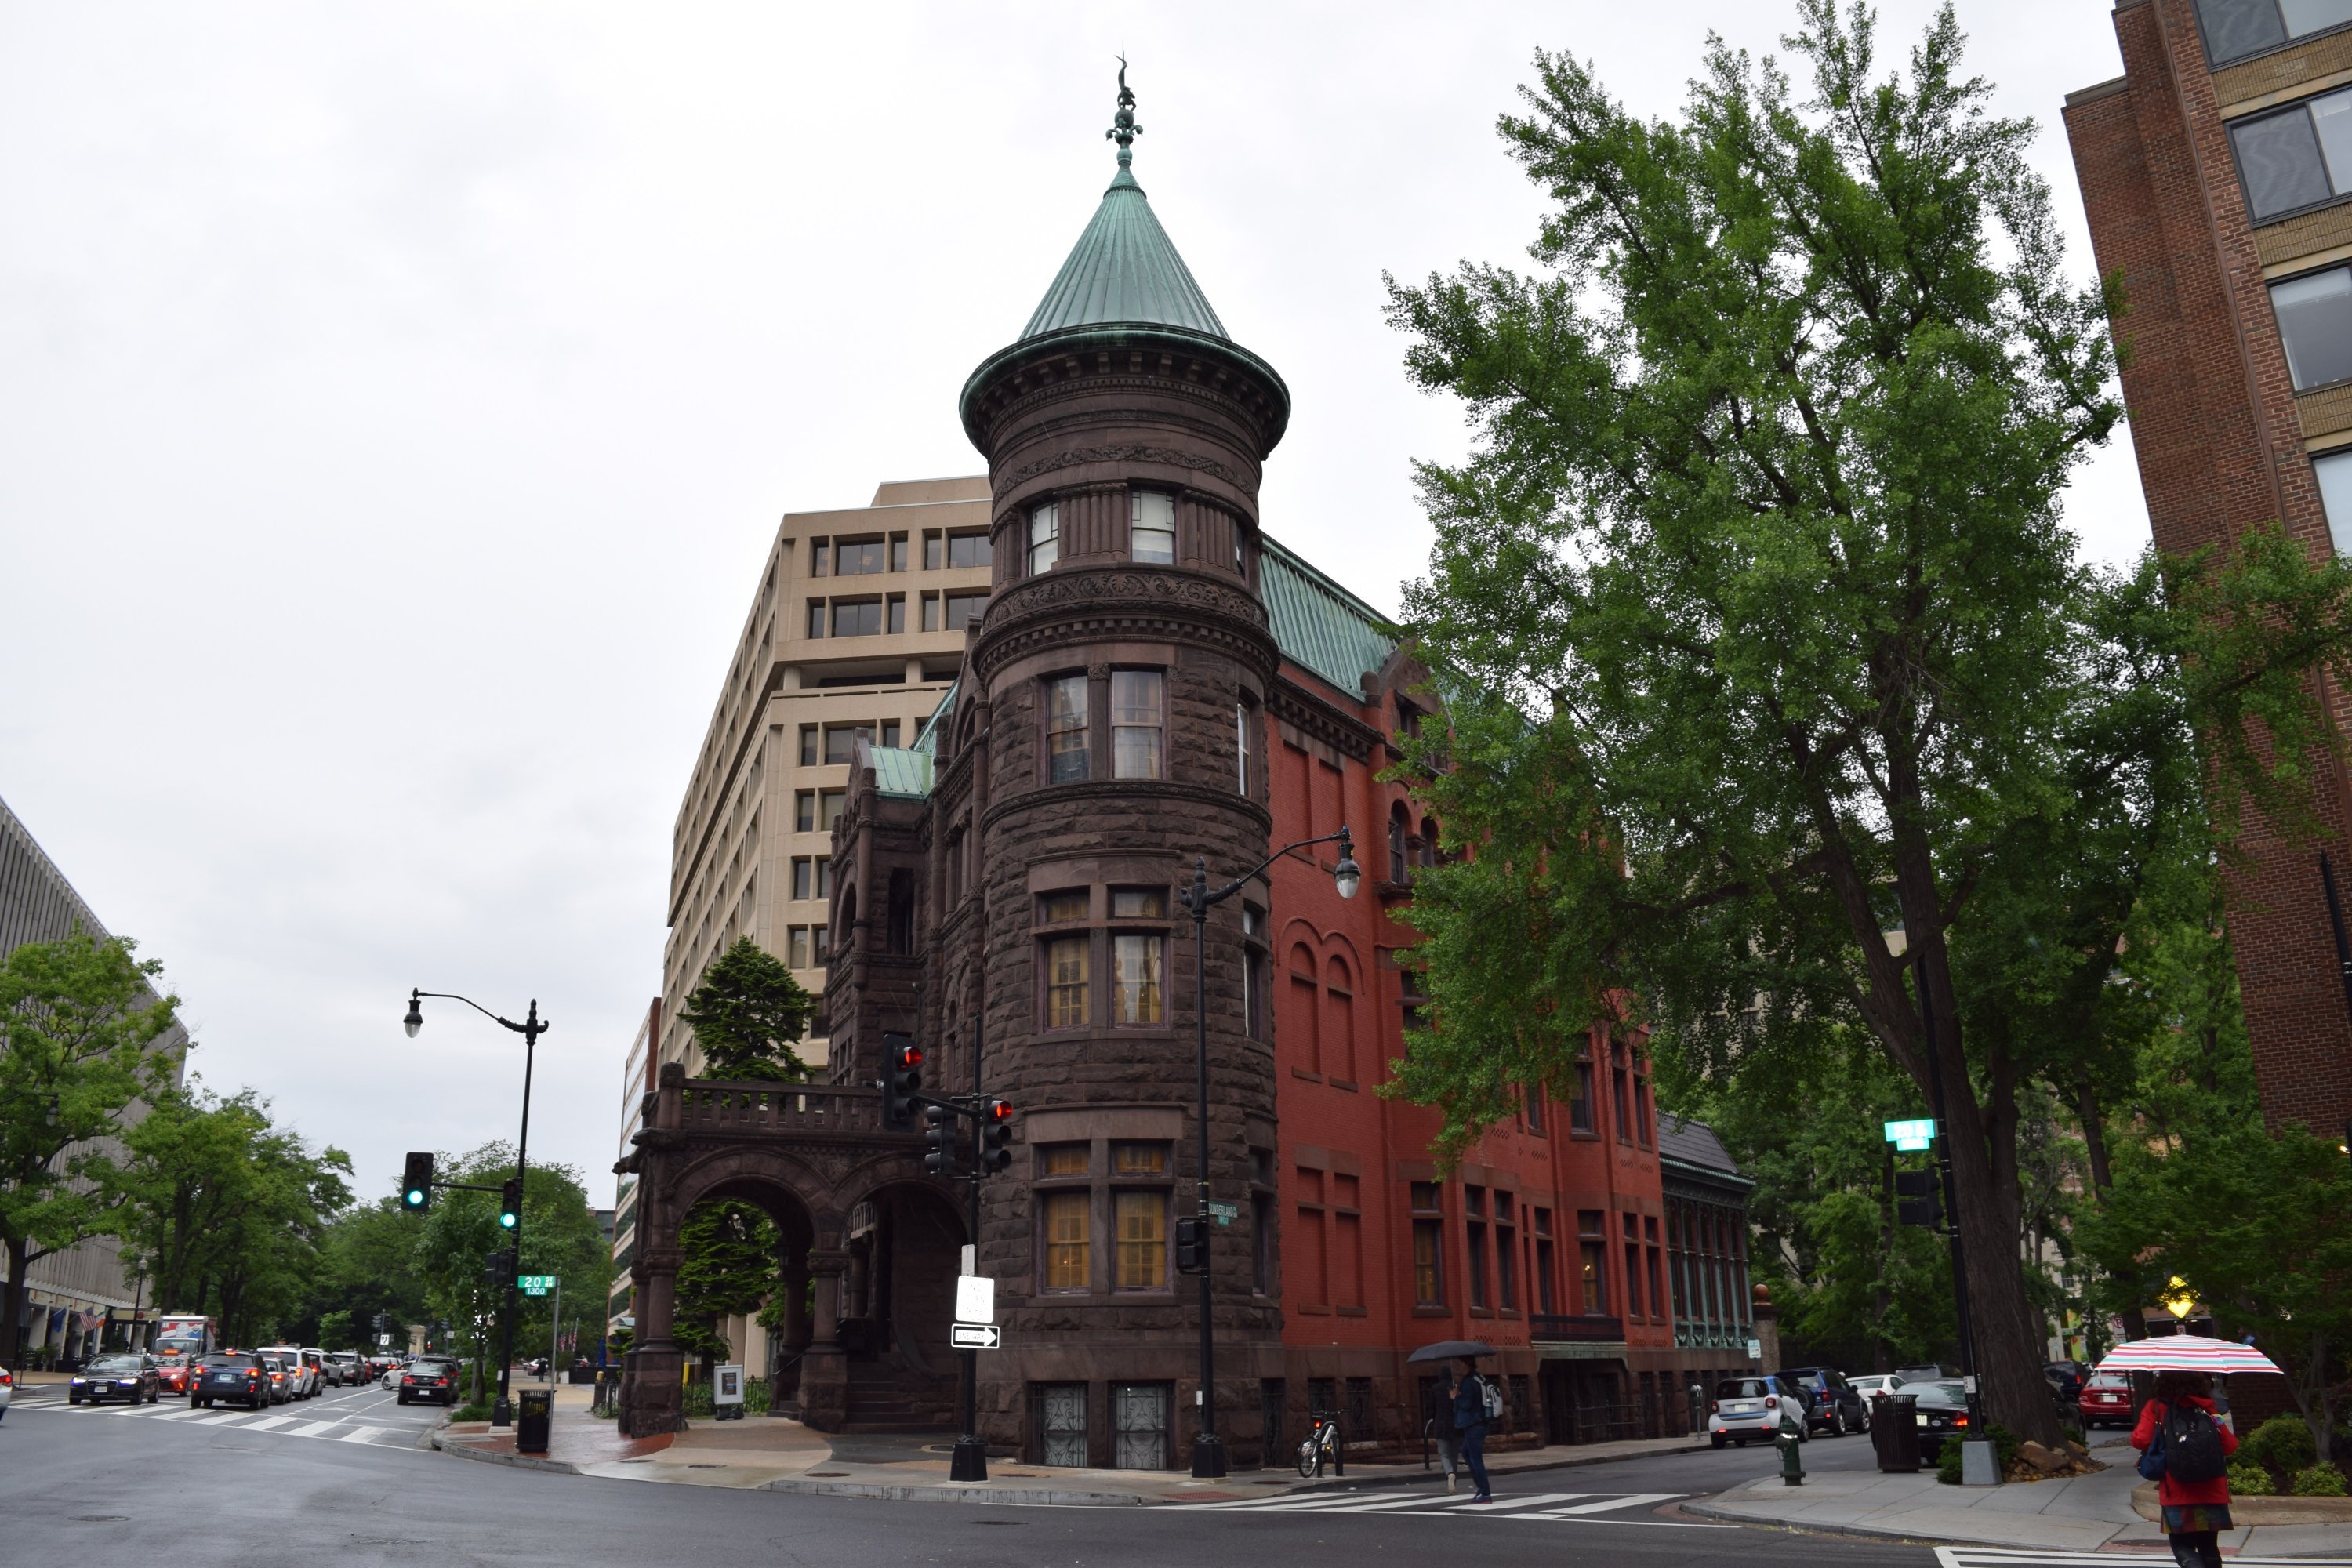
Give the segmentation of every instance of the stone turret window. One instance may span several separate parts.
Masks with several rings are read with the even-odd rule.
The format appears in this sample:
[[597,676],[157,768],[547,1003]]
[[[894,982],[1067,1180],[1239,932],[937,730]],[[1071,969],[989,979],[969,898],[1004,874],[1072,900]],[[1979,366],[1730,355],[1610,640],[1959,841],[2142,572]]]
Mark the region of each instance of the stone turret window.
[[1088,775],[1088,682],[1084,673],[1053,678],[1046,682],[1045,725],[1046,782],[1053,784],[1084,781]]
[[1058,507],[1050,501],[1036,508],[1029,515],[1028,570],[1030,575],[1037,575],[1051,568],[1058,559]]
[[1121,670],[1113,672],[1111,685],[1113,772],[1119,778],[1161,778],[1164,727],[1164,681],[1160,671]]
[[1141,563],[1174,563],[1175,560],[1175,498],[1163,492],[1139,490],[1130,492],[1130,559]]

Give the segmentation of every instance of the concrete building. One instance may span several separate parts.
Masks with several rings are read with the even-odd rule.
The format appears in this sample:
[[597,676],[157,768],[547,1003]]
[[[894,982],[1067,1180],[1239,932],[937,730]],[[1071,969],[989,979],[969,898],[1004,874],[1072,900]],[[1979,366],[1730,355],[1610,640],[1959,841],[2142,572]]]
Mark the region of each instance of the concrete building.
[[[95,1349],[111,1322],[119,1343],[135,1320],[142,1334],[172,1303],[158,1303],[146,1296],[141,1282],[126,1276],[116,1239],[98,1237],[35,1262],[27,1268],[26,1289],[30,1310],[19,1326],[18,1356],[34,1361],[75,1360]],[[0,801],[0,956],[25,943],[57,942],[79,930],[101,937],[110,934],[4,801]],[[171,1054],[176,1072],[184,1070],[187,1036],[176,1023],[151,1048]],[[0,1289],[9,1289],[6,1257],[0,1252]]]
[[[2064,113],[2100,274],[2121,275],[2128,303],[2114,328],[2126,354],[2121,380],[2155,542],[2165,552],[2184,553],[2222,544],[2278,521],[2315,561],[2352,549],[2352,7],[2293,0],[2119,0],[2113,15],[2126,73],[2068,95]],[[2228,913],[2266,1118],[2336,1133],[2352,1118],[2352,1031],[2320,855],[2327,850],[2338,879],[2352,871],[2344,848],[2352,800],[2342,768],[2329,762],[2317,781],[2321,844],[2289,842],[2255,819],[2241,839],[2246,864],[2231,874]],[[2324,698],[2342,723],[2344,693],[2330,682]]]
[[[951,1411],[950,1283],[967,1239],[996,1288],[1005,1348],[982,1357],[985,1436],[1034,1465],[1181,1465],[1197,1423],[1199,1288],[1175,1271],[1174,1228],[1206,1175],[1220,1424],[1235,1465],[1282,1464],[1312,1414],[1335,1413],[1355,1441],[1412,1441],[1434,1383],[1409,1352],[1453,1337],[1487,1340],[1509,1394],[1509,1442],[1686,1429],[1688,1384],[1755,1364],[1742,1209],[1748,1185],[1705,1128],[1658,1123],[1641,1037],[1596,1036],[1571,1100],[1532,1094],[1450,1172],[1431,1158],[1437,1115],[1378,1095],[1423,1005],[1407,964],[1413,878],[1440,855],[1441,828],[1386,772],[1403,756],[1399,735],[1444,720],[1424,670],[1361,600],[1263,531],[1257,480],[1291,410],[1280,374],[1227,333],[1132,177],[1124,103],[1117,177],[1024,331],[967,379],[960,406],[988,476],[953,483],[988,542],[985,609],[940,656],[941,694],[921,729],[851,735],[828,839],[791,853],[829,856],[826,966],[827,1081],[807,1088],[709,1082],[667,1047],[618,1168],[635,1185],[636,1321],[622,1418],[641,1436],[674,1426],[681,1357],[671,1336],[679,1225],[696,1201],[736,1196],[763,1206],[781,1231],[783,1322],[775,1350],[739,1338],[781,1405],[825,1430],[939,1426]],[[979,1082],[1019,1107],[1012,1169],[985,1184],[978,1234],[968,1235],[960,1190],[924,1173],[920,1133],[881,1118],[886,1031],[920,1042],[927,1088],[958,1093]],[[714,953],[729,910],[764,907],[732,872],[678,909],[674,952]],[[1182,895],[1196,860],[1244,886],[1209,912],[1199,1009]],[[681,819],[751,821],[778,797],[715,782]],[[723,835],[681,830],[682,883],[731,857]],[[1196,1029],[1205,1022],[1210,1080],[1205,1173],[1194,1076]],[[1349,899],[1334,883],[1339,829],[1351,829],[1364,885]],[[771,751],[814,721],[772,709]],[[732,739],[705,751],[705,773],[721,779]]]

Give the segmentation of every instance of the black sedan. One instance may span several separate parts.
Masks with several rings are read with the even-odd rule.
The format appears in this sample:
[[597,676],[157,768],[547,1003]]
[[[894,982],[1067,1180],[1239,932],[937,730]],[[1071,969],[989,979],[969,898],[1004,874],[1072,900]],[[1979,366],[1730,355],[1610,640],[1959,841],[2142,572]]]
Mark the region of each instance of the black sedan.
[[1916,1418],[1922,1458],[1930,1464],[1937,1462],[1946,1439],[1962,1439],[1971,1436],[1964,1386],[1958,1380],[1945,1380],[1930,1383],[1905,1383],[1899,1393],[1916,1399]]
[[273,1401],[271,1378],[260,1357],[250,1352],[232,1352],[208,1354],[200,1364],[192,1385],[192,1405],[207,1409],[217,1402],[239,1405],[253,1410],[266,1409]]
[[448,1405],[457,1405],[459,1365],[454,1361],[428,1356],[420,1358],[399,1374],[396,1404],[406,1405],[415,1401],[431,1401]]
[[131,1403],[155,1403],[160,1396],[161,1376],[154,1360],[143,1354],[121,1354],[99,1358],[71,1378],[68,1387],[68,1404],[97,1404],[117,1399]]

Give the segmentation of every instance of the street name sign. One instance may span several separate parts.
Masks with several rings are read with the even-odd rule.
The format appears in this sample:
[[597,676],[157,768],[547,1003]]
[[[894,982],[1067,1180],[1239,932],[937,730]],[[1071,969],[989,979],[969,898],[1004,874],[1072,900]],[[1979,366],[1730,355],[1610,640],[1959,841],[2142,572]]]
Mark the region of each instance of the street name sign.
[[1002,1347],[1002,1330],[992,1323],[959,1322],[952,1323],[950,1336],[951,1347],[960,1350],[994,1350]]
[[1931,1119],[1902,1121],[1887,1121],[1884,1122],[1885,1140],[1903,1151],[1922,1151],[1931,1147],[1936,1130],[1936,1122]]
[[544,1275],[530,1275],[519,1277],[518,1285],[523,1294],[536,1297],[546,1296],[555,1288],[555,1277]]
[[1238,1206],[1231,1203],[1212,1202],[1207,1205],[1207,1212],[1220,1226],[1228,1226],[1238,1217]]

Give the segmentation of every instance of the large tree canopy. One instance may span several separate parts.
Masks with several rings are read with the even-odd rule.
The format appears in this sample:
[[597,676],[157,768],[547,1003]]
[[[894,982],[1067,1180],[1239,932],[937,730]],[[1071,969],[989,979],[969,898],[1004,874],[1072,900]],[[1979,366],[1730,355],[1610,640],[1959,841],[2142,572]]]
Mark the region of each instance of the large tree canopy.
[[739,937],[709,968],[678,1016],[692,1027],[704,1055],[704,1076],[715,1079],[803,1081],[811,1076],[809,1066],[793,1048],[805,1031],[814,1003],[783,963],[748,937]]
[[1948,1116],[1985,1393],[1994,1418],[2046,1441],[2056,1435],[2020,1257],[2020,1088],[2062,1073],[2147,879],[2209,852],[2200,777],[2284,806],[2327,732],[2306,697],[2311,668],[2345,652],[2345,578],[2267,532],[2227,560],[2146,564],[2126,577],[2082,567],[2058,504],[2071,468],[2114,427],[2107,291],[2069,284],[2045,187],[2026,164],[2031,125],[1991,116],[1947,8],[1896,71],[1877,75],[1869,13],[1800,0],[1800,31],[1783,41],[1811,78],[1801,93],[1778,68],[1714,40],[1678,121],[1636,120],[1576,60],[1547,54],[1504,138],[1550,201],[1528,274],[1482,264],[1391,292],[1414,378],[1465,402],[1476,437],[1466,462],[1420,469],[1437,538],[1430,578],[1408,590],[1407,618],[1448,681],[1454,733],[1424,786],[1471,857],[1416,880],[1433,1024],[1399,1068],[1402,1091],[1444,1107],[1456,1148],[1534,1080],[1565,1091],[1591,1029],[1652,1026],[1654,1045],[1714,1079],[1856,1033]]

